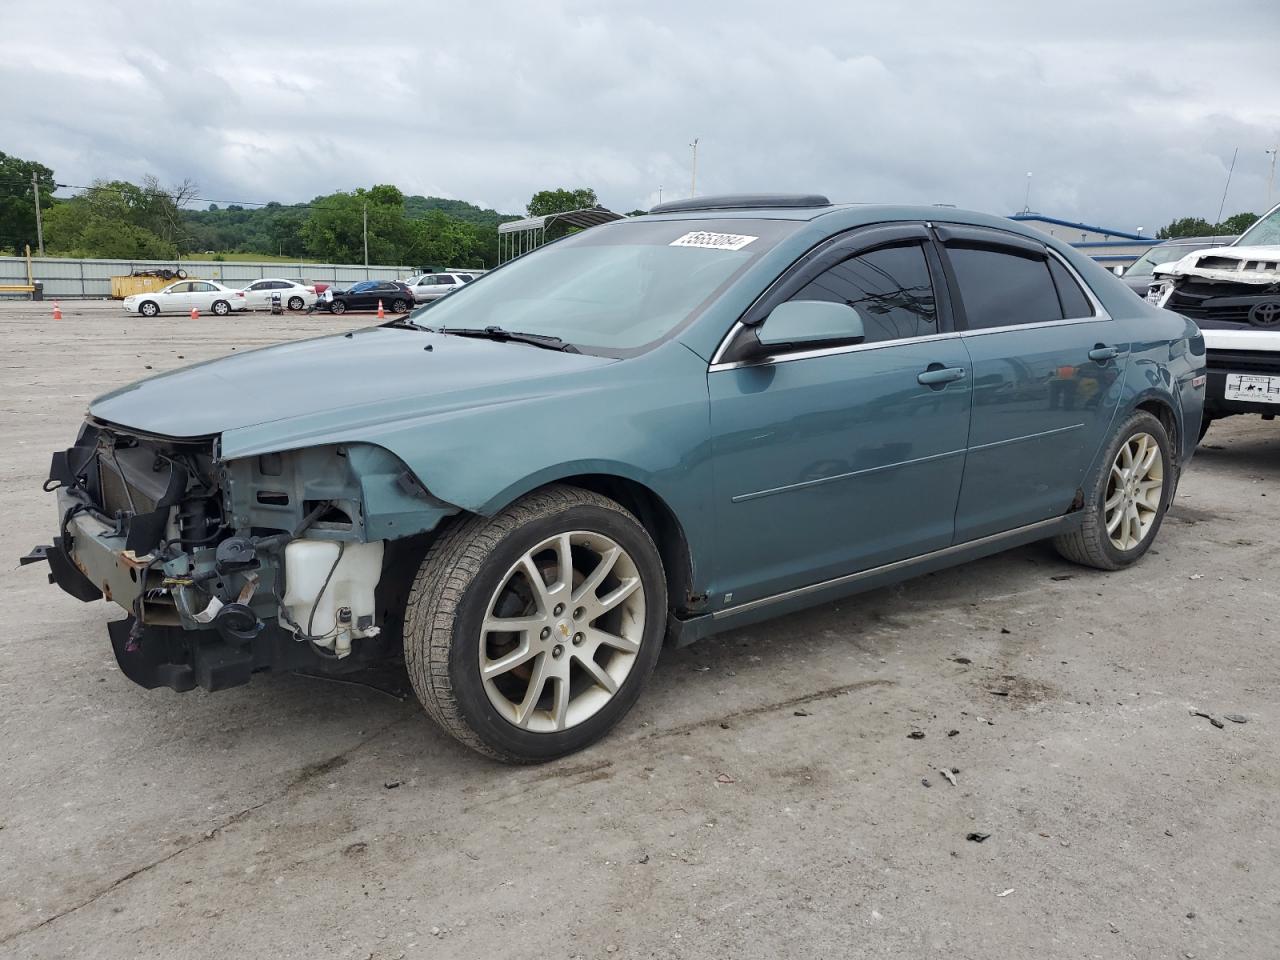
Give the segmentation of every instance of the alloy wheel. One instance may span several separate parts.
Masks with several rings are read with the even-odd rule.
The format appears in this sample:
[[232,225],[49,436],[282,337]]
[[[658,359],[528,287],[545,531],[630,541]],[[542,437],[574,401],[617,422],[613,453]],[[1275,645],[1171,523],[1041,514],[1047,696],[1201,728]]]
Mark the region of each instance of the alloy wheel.
[[531,732],[556,732],[578,725],[602,709],[616,694],[637,661],[646,622],[645,594],[637,563],[617,542],[599,533],[573,530],[550,537],[527,551],[509,568],[489,601],[479,639],[479,670],[489,702],[506,721]]
[[1161,503],[1164,481],[1164,465],[1159,444],[1149,433],[1135,433],[1121,446],[1111,467],[1104,504],[1104,514],[1106,530],[1111,543],[1117,550],[1126,551],[1134,549],[1147,537],[1157,517]]

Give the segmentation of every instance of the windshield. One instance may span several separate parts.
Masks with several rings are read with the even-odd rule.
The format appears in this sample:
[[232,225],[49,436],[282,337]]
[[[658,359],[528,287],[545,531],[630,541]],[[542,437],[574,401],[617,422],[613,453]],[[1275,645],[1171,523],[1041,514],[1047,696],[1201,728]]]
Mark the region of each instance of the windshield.
[[620,357],[642,352],[686,324],[758,256],[801,225],[797,222],[778,220],[636,220],[593,227],[540,248],[474,280],[413,315],[418,323],[438,329],[482,329],[490,326],[562,339],[585,351]]
[[1224,245],[1222,243],[1204,242],[1202,243],[1167,243],[1157,245],[1151,248],[1132,264],[1126,272],[1124,276],[1150,276],[1155,266],[1165,263],[1178,261],[1189,253]]
[[1269,246],[1280,245],[1280,204],[1270,211],[1251,226],[1233,245],[1246,246]]

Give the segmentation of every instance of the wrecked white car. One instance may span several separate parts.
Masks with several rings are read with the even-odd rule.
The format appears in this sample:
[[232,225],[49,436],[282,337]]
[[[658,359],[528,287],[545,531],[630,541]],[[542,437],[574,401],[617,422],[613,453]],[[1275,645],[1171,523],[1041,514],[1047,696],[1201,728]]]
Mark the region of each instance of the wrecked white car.
[[1149,302],[1193,319],[1203,332],[1207,350],[1208,383],[1201,437],[1214,419],[1251,412],[1271,421],[1280,410],[1280,205],[1275,206],[1231,245],[1193,252],[1175,263],[1157,266],[1147,296]]

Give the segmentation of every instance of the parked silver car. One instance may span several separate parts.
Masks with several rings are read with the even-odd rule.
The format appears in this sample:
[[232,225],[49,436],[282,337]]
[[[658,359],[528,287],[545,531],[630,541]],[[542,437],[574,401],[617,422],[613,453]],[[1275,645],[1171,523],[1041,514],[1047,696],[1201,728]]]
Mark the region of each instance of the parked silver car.
[[438,299],[452,292],[473,279],[475,275],[468,273],[433,273],[410,278],[406,282],[413,291],[415,302],[420,303]]

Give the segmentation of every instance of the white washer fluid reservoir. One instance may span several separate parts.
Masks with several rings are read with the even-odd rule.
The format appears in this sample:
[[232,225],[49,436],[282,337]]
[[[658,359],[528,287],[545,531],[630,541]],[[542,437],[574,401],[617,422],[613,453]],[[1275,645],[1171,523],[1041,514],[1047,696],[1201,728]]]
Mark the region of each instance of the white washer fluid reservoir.
[[[376,624],[375,589],[381,575],[384,541],[374,541],[369,543],[301,539],[290,542],[285,549],[285,572],[286,590],[283,603],[290,620],[313,637],[317,645],[333,650],[340,658],[350,653],[352,638],[374,636],[380,631]],[[371,625],[361,629],[361,621]]]

